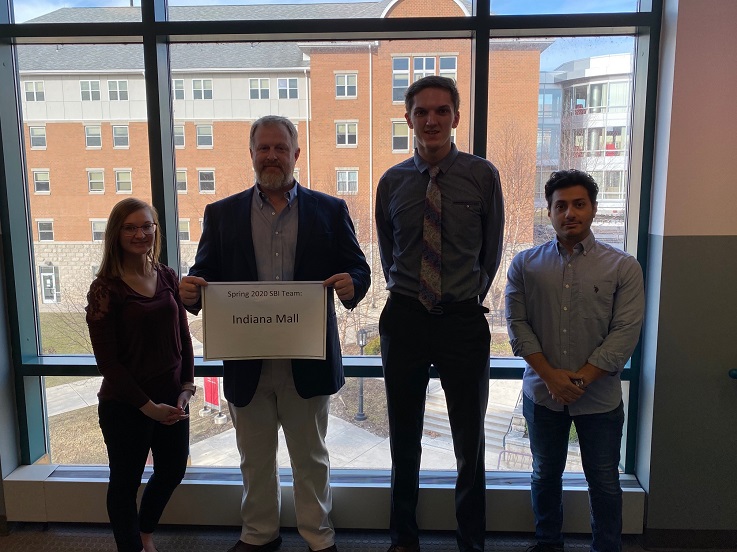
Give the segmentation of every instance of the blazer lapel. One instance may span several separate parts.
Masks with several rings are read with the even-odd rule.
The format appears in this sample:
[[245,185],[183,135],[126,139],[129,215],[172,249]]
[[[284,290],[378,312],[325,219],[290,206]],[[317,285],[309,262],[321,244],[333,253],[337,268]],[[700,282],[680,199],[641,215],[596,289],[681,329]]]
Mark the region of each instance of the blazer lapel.
[[258,280],[258,274],[253,243],[251,220],[251,212],[253,197],[255,186],[245,190],[238,206],[238,217],[235,226],[236,233],[235,242],[241,244],[241,252],[243,255],[248,269],[248,273],[252,275],[253,281]]

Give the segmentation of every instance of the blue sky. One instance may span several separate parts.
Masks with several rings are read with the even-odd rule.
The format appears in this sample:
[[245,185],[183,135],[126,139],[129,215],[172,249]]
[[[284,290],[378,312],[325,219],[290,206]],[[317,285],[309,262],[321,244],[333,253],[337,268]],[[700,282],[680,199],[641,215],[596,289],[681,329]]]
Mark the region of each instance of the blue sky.
[[[493,12],[501,15],[510,14],[571,13],[604,13],[611,12],[632,11],[636,10],[637,0],[491,0],[491,7]],[[130,5],[130,0],[14,0],[16,22],[22,22],[62,7],[90,7],[113,6],[126,6]],[[297,4],[314,3],[316,0],[170,0],[170,5],[238,4],[269,3],[288,3]],[[324,3],[333,2],[353,2],[366,0],[318,0]],[[134,5],[140,5],[140,0],[134,0]]]

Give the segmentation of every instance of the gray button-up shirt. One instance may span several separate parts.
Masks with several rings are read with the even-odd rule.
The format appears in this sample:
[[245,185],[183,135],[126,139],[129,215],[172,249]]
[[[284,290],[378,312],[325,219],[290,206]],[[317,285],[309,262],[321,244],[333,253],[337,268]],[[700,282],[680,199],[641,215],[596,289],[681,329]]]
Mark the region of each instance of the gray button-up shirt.
[[[451,151],[438,165],[440,169],[437,181],[442,197],[442,302],[447,303],[479,297],[483,299],[500,264],[504,223],[504,210],[499,173],[489,161],[458,150],[453,143]],[[414,157],[398,164],[386,171],[378,183],[375,214],[381,259],[388,290],[412,297],[418,297],[425,196],[429,178],[429,165],[415,152]]]
[[[257,267],[259,281],[293,281],[298,228],[297,185],[295,180],[293,187],[285,195],[289,204],[278,214],[265,195],[257,187],[254,194],[251,209],[251,227],[255,258]],[[281,366],[291,366],[291,360],[287,359],[263,360],[262,368]]]
[[[638,341],[644,310],[643,271],[634,257],[607,244],[597,241],[592,234],[575,246],[571,256],[556,239],[517,254],[509,268],[506,292],[506,316],[512,349],[515,355],[522,357],[541,352],[554,368],[577,371],[588,362],[614,376],[601,378],[590,384],[582,397],[568,406],[571,415],[601,413],[613,410],[621,402],[621,386],[619,374],[632,354]],[[536,403],[558,411],[564,406],[552,399],[544,382],[528,364],[523,379],[523,392]]]

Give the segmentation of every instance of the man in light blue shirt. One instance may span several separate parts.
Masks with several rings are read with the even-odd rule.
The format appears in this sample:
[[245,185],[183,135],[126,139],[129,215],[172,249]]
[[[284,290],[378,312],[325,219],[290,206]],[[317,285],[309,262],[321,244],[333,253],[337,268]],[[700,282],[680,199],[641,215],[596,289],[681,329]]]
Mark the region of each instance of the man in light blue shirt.
[[589,487],[593,539],[591,552],[617,552],[621,550],[622,494],[619,478],[620,445],[624,418],[620,374],[638,342],[644,310],[644,294],[642,270],[635,258],[594,238],[590,228],[597,210],[598,186],[591,176],[577,169],[554,172],[545,187],[548,211],[556,236],[554,240],[519,253],[510,266],[506,291],[506,314],[511,345],[515,355],[523,357],[527,364],[523,379],[523,405],[533,457],[532,504],[535,517],[537,545],[532,548],[533,552],[563,552],[562,475],[565,468],[571,422],[576,426],[584,471]]

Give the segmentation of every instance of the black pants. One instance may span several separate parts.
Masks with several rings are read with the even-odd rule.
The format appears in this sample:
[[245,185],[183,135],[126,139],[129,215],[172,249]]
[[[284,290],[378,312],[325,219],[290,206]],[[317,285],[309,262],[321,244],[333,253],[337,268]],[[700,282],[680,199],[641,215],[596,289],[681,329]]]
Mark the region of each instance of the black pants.
[[[170,426],[159,423],[148,417],[134,407],[120,402],[107,400],[100,402],[98,408],[99,422],[107,448],[109,460],[110,478],[107,495],[107,508],[118,552],[140,552],[142,548],[140,532],[150,533],[154,531],[171,495],[184,476],[189,452],[189,420],[182,420]],[[149,450],[151,450],[154,462],[153,473],[144,490],[139,511],[136,500]]]
[[484,419],[488,401],[490,334],[483,307],[473,304],[457,304],[446,309],[446,314],[429,314],[417,300],[392,295],[383,310],[380,321],[381,349],[387,397],[392,461],[392,485],[390,531],[392,543],[405,546],[418,543],[418,529],[416,520],[422,435],[426,392],[431,364],[437,369],[446,398],[458,471],[455,493],[458,545],[461,552],[483,551],[485,531],[485,468]]

